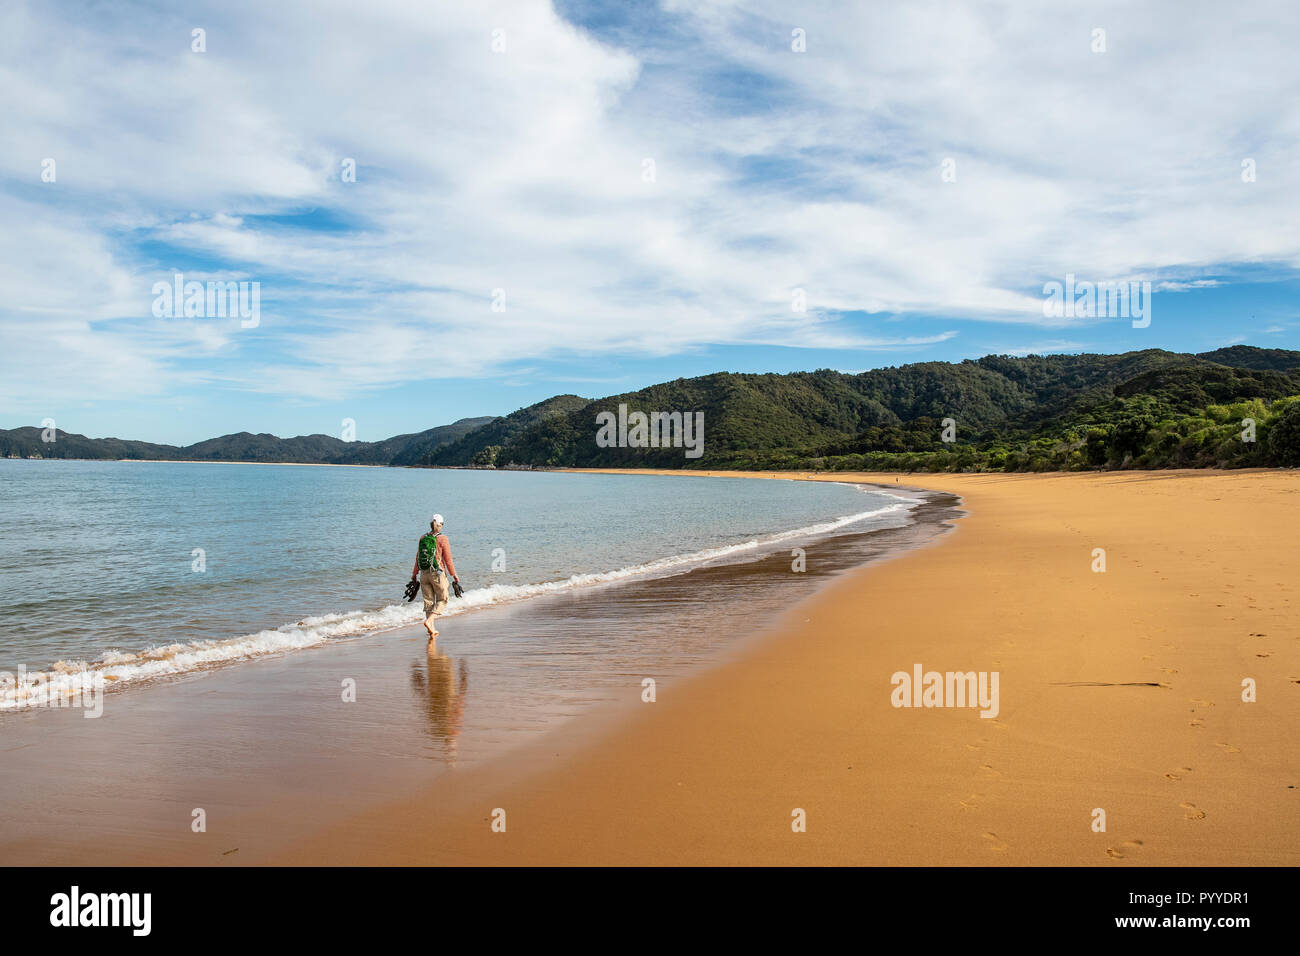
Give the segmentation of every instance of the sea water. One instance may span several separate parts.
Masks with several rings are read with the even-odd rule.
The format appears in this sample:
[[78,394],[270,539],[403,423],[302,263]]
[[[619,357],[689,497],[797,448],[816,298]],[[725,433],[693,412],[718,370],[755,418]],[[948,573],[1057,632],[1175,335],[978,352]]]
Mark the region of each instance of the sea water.
[[[599,585],[685,573],[702,565],[749,560],[793,539],[902,524],[916,499],[844,484],[698,477],[196,463],[2,460],[0,464],[0,669],[13,674],[20,665],[57,691],[73,692],[94,677],[117,687],[388,632],[421,619],[421,602],[402,603],[401,590],[411,575],[417,540],[440,512],[465,595],[449,602],[449,617]],[[20,680],[0,684],[0,710],[22,708],[31,694]]]

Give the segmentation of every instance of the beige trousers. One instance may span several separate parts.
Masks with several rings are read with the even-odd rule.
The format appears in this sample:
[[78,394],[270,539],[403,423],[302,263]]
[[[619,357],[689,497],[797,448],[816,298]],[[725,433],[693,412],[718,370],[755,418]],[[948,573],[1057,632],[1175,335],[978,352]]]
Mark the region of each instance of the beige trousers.
[[445,610],[449,597],[449,587],[448,578],[445,572],[429,569],[420,572],[420,583],[425,617],[440,615]]

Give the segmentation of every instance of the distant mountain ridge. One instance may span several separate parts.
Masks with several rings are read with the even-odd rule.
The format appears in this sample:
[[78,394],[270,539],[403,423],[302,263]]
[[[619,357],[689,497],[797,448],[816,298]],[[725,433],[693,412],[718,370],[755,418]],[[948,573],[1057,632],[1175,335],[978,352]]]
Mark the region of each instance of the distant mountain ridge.
[[[1153,349],[1116,354],[990,356],[958,362],[924,362],[851,374],[828,370],[784,374],[720,373],[672,381],[596,400],[561,394],[501,417],[472,418],[376,442],[346,442],[325,434],[288,438],[240,433],[180,447],[58,432],[56,443],[44,444],[39,427],[0,431],[0,456],[17,457],[186,459],[232,461],[475,467],[553,467],[557,466],[770,468],[867,467],[1094,467],[1146,462],[1146,466],[1289,463],[1290,428],[1300,429],[1300,388],[1300,352],[1238,345],[1194,355]],[[705,453],[688,461],[680,448],[604,448],[596,442],[596,414],[623,406],[647,412],[703,412],[706,424]],[[1233,446],[1230,418],[1247,415],[1262,429],[1258,446]],[[940,424],[951,418],[959,434],[955,442],[940,442]]]
[[59,430],[51,443],[43,442],[41,427],[26,427],[0,431],[0,456],[28,458],[195,460],[317,464],[366,464],[381,465],[414,464],[441,445],[455,440],[497,419],[489,416],[464,419],[417,433],[396,436],[377,442],[346,441],[332,436],[320,434],[282,439],[269,434],[235,433],[185,446],[174,446],[113,438],[95,439]]

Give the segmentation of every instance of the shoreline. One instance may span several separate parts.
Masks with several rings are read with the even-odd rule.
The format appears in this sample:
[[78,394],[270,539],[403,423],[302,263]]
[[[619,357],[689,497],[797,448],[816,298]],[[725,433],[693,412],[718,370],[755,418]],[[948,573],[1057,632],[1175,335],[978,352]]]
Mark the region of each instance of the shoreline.
[[[1291,741],[1300,721],[1300,673],[1294,673],[1295,637],[1289,630],[1296,576],[1294,473],[1264,470],[910,475],[847,473],[719,473],[715,476],[848,481],[959,494],[966,515],[936,548],[920,548],[836,578],[735,654],[577,748],[533,755],[526,780],[487,772],[334,826],[268,860],[275,863],[494,864],[1294,865],[1300,862],[1300,829],[1296,826],[1300,760]],[[893,708],[890,675],[916,663],[938,670],[999,671],[1001,710],[988,720],[969,708]],[[1109,563],[1104,575],[1091,570],[1094,548],[1105,546]],[[491,832],[493,808],[507,810],[507,833]],[[1258,683],[1258,701],[1240,702],[1242,679]],[[791,813],[806,811],[807,833],[792,833]],[[1093,830],[1098,808],[1107,814],[1106,831]]]
[[[403,623],[377,620],[402,604],[338,611],[317,609],[300,615],[298,627],[339,627],[355,620],[355,632],[329,635],[324,642],[251,651],[244,645],[263,634],[274,632],[290,633],[291,622],[272,623],[251,630],[186,642],[162,640],[146,645],[110,650],[116,660],[107,660],[103,655],[88,659],[72,658],[74,665],[87,665],[90,672],[104,672],[113,689],[151,686],[204,670],[217,670],[312,647],[328,646],[330,638],[349,639],[368,633],[392,633],[417,626],[415,617]],[[476,604],[474,587],[467,591],[468,600],[449,607],[447,617],[518,604],[545,594],[557,594],[628,583],[643,583],[716,565],[725,565],[782,550],[782,539],[808,537],[820,541],[836,539],[852,540],[859,532],[854,521],[827,518],[808,527],[786,528],[757,537],[746,545],[735,542],[647,560],[642,563],[590,571],[575,571],[571,578],[507,586],[528,593]],[[203,654],[203,660],[187,670],[158,672],[140,677],[113,672],[113,668],[123,666],[122,653],[131,654],[134,663],[155,660],[156,650],[173,645],[183,652]],[[52,658],[27,667],[28,673],[40,673],[55,681],[79,672],[55,673],[57,661]],[[5,699],[0,688],[0,716],[30,709]],[[869,490],[878,486],[860,482],[843,482],[847,485],[860,485]],[[926,503],[917,499],[909,503],[909,512]],[[925,495],[919,490],[893,486],[895,492],[908,490]],[[817,531],[819,524],[838,526]],[[909,517],[908,525],[917,524],[915,517]],[[908,495],[894,495],[905,502]],[[879,491],[889,498],[888,488]],[[72,688],[71,682],[60,686]]]
[[274,462],[239,460],[173,459],[44,459],[52,460],[107,461],[118,463],[147,463],[226,464],[234,464],[301,467],[344,467],[367,468],[385,468],[394,466],[384,465],[355,463],[293,462]]
[[[664,696],[692,675],[743,654],[754,636],[744,620],[782,613],[785,594],[812,595],[846,571],[934,540],[954,510],[947,496],[928,496],[908,518],[903,511],[831,533],[804,527],[805,534],[678,573],[652,575],[540,595],[449,619],[437,663],[426,655],[418,623],[355,641],[343,641],[170,677],[107,693],[104,721],[82,721],[78,712],[17,711],[3,717],[10,760],[3,801],[25,822],[22,828],[0,828],[0,846],[10,862],[63,863],[88,856],[108,865],[251,865],[272,859],[288,845],[409,795],[445,791],[484,772],[517,783],[560,748],[568,753],[636,714],[643,674],[653,675]],[[52,762],[55,752],[75,764],[90,789],[60,796],[61,762]],[[209,836],[193,836],[182,824],[199,805],[212,815]],[[791,575],[790,547],[806,548],[812,563],[805,574]],[[339,707],[339,680],[356,680],[357,702]],[[833,500],[848,503],[860,495],[845,488]],[[878,497],[855,511],[890,505]],[[124,752],[138,755],[124,764],[110,755]]]
[[61,458],[7,457],[1,460],[20,461],[69,461],[115,463],[139,463],[232,464],[307,467],[345,467],[368,468],[412,467],[375,464],[306,462],[272,462],[243,460],[175,459],[88,458]]

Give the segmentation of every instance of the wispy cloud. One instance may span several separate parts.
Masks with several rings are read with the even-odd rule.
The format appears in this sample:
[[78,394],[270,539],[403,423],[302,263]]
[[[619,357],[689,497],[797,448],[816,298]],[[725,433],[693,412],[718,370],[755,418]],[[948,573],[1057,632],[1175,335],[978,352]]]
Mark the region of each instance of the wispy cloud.
[[1062,340],[1048,340],[1029,345],[1005,346],[993,348],[989,351],[996,353],[1021,357],[1033,354],[1040,355],[1081,351],[1086,348],[1082,343]]
[[1187,291],[1192,289],[1211,288],[1219,286],[1220,282],[1214,279],[1201,279],[1197,280],[1178,281],[1168,280],[1157,282],[1154,287],[1155,291]]

